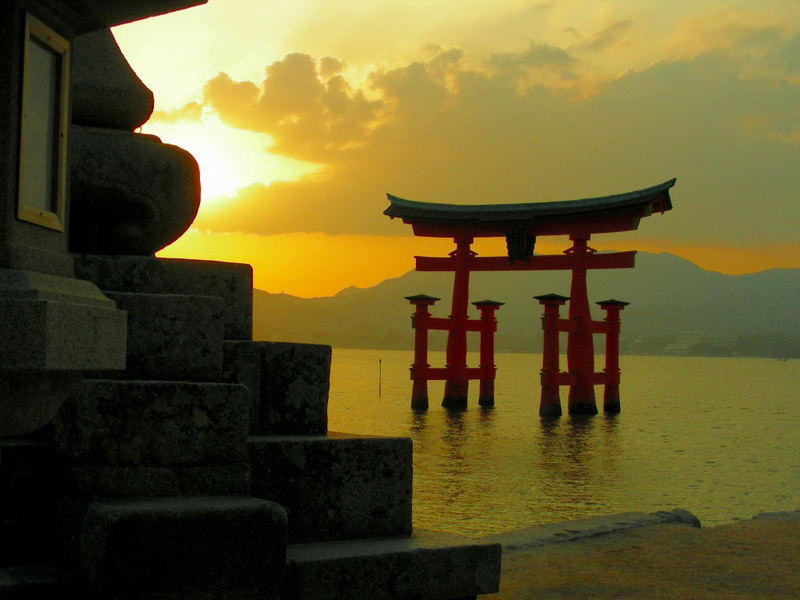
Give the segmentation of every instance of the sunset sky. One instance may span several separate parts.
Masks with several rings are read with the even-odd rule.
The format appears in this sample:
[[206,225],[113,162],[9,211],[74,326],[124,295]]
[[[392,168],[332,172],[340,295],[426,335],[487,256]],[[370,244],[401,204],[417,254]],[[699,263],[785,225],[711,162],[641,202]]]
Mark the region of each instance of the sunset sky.
[[[800,4],[796,0],[678,1],[656,0],[403,0],[294,1],[212,0],[207,5],[117,28],[113,32],[136,73],[155,92],[156,112],[142,130],[192,151],[200,164],[204,201],[192,230],[161,254],[253,263],[256,288],[305,296],[330,295],[349,285],[365,287],[413,269],[413,254],[445,255],[452,242],[413,238],[409,226],[383,216],[387,192],[413,200],[466,203],[498,203],[564,200],[632,191],[676,177],[672,212],[643,219],[639,231],[594,238],[590,245],[599,249],[670,251],[710,269],[731,273],[800,266]],[[565,238],[539,239],[536,252],[560,252],[569,245]],[[502,253],[502,243],[477,246],[480,253]]]

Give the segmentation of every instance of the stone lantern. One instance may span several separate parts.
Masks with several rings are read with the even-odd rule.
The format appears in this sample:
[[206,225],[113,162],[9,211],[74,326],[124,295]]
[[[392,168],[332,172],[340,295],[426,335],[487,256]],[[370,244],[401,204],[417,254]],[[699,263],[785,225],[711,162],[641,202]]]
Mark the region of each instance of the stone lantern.
[[0,7],[0,119],[0,436],[17,435],[36,430],[49,421],[67,394],[81,381],[83,370],[112,370],[125,368],[126,340],[126,315],[91,282],[74,277],[73,260],[68,251],[71,212],[69,195],[70,65],[73,41],[75,36],[145,17],[204,3],[200,0],[118,0],[110,3],[99,0],[5,0]]

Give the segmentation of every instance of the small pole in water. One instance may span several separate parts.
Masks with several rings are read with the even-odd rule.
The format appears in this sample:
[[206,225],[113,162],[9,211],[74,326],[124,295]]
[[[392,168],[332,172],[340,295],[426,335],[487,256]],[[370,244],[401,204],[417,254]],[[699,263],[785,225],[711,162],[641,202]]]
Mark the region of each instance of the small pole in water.
[[378,389],[379,397],[381,397],[381,393],[382,373],[382,360],[380,357],[378,361],[379,370],[379,374]]

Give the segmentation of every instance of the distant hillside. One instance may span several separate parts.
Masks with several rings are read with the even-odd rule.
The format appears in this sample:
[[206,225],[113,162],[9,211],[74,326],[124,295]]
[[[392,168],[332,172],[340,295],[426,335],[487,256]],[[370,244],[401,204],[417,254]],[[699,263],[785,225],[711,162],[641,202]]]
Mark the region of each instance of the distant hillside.
[[[800,269],[774,269],[752,274],[732,276],[704,270],[688,261],[667,253],[653,254],[639,252],[635,269],[599,270],[589,272],[590,303],[614,297],[632,303],[621,313],[623,349],[632,350],[635,344],[646,350],[657,350],[681,332],[700,332],[715,336],[753,336],[773,334],[796,341],[800,332]],[[448,273],[418,273],[412,271],[398,278],[387,280],[369,289],[347,288],[332,297],[306,299],[254,290],[254,335],[255,339],[323,343],[344,347],[383,348],[411,348],[410,306],[403,296],[423,293],[442,298],[433,308],[434,316],[449,315],[452,275]],[[497,349],[501,351],[534,351],[540,349],[540,306],[532,296],[552,292],[569,295],[569,272],[538,272],[472,273],[469,301],[489,299],[507,303],[498,311]],[[442,347],[445,333],[433,332],[432,347]],[[602,319],[603,311],[593,305],[595,318]]]

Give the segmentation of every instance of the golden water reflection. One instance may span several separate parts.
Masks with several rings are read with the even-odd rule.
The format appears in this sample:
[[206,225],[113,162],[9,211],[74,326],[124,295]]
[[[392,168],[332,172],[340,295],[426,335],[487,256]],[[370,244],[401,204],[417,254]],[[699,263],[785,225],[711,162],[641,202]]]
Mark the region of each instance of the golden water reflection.
[[[329,407],[329,427],[334,431],[410,437],[414,448],[414,526],[477,535],[495,533],[550,522],[618,512],[667,510],[681,506],[695,513],[705,525],[727,522],[763,511],[800,509],[800,427],[800,392],[797,388],[800,361],[780,362],[755,359],[682,359],[659,357],[623,357],[622,414],[539,419],[537,391],[531,387],[531,355],[499,355],[496,406],[491,409],[480,408],[471,396],[468,410],[452,412],[439,407],[442,388],[430,383],[430,409],[420,412],[410,411],[409,352],[335,350]],[[380,356],[383,366],[382,395],[362,373],[370,373]],[[752,386],[751,377],[758,376],[759,386]]]

